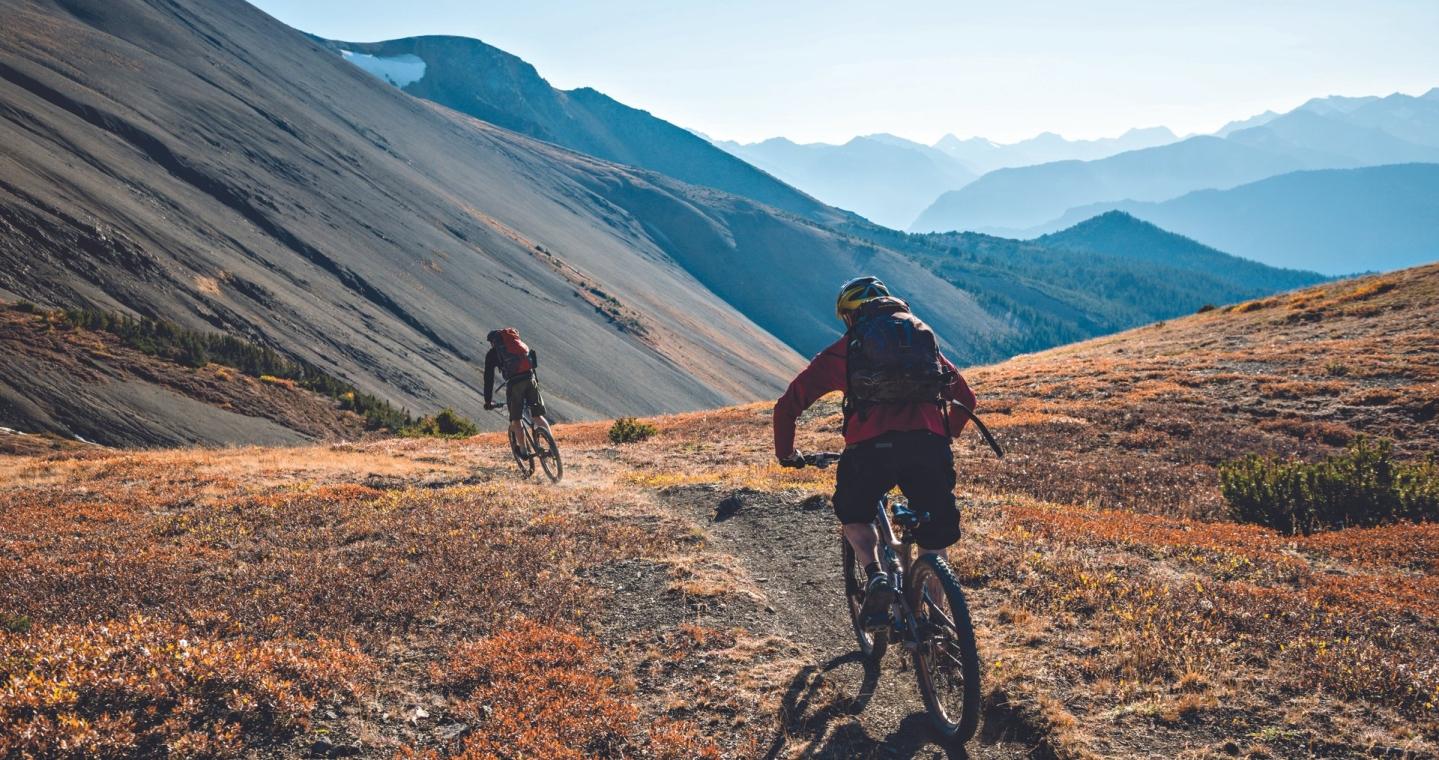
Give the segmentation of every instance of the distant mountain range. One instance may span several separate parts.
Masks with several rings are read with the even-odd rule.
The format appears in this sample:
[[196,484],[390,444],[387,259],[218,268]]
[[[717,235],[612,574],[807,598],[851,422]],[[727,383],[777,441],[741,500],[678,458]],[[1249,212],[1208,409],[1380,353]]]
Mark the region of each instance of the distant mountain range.
[[831,205],[855,212],[874,222],[897,229],[905,228],[942,193],[962,188],[983,173],[1005,167],[1043,163],[1056,160],[1100,158],[1128,150],[1170,143],[1178,138],[1165,127],[1132,130],[1117,138],[1072,141],[1050,132],[1012,144],[1000,144],[981,138],[960,139],[948,134],[931,147],[886,133],[857,137],[842,145],[820,143],[798,144],[781,137],[749,144],[718,140],[714,144]]
[[843,145],[797,144],[781,137],[747,145],[724,141],[714,143],[719,147],[830,204],[859,214],[876,223],[895,228],[903,228],[939,194],[965,185],[979,176],[959,161],[938,150],[886,134],[855,138]]
[[[1202,190],[1160,203],[1124,202],[1075,208],[1051,224],[1028,231],[1026,237],[1063,228],[1115,208],[1235,254],[1276,266],[1311,269],[1333,275],[1397,269],[1439,260],[1439,164],[1408,164],[1346,169],[1320,170],[1285,174],[1227,190]],[[1041,244],[1052,239],[1048,236],[1037,238]]]
[[1000,144],[981,137],[961,139],[951,134],[940,139],[933,147],[960,161],[979,174],[1005,168],[1068,160],[1096,160],[1127,151],[1159,146],[1174,142],[1181,139],[1165,126],[1130,129],[1118,137],[1089,140],[1069,140],[1053,132],[1045,132],[1029,139],[1009,144]]
[[1405,162],[1439,162],[1439,91],[1438,87],[1419,97],[1397,94],[1382,98],[1329,98],[1313,100],[1286,114],[1259,117],[1221,129],[1222,136],[1198,136],[1167,145],[1122,153],[1096,161],[1065,161],[993,171],[963,188],[943,194],[911,226],[916,231],[961,229],[1016,235],[1029,228],[1054,224],[1072,208],[1125,201],[1164,201],[1195,190],[1229,188],[1279,174],[1308,169],[1345,168]]

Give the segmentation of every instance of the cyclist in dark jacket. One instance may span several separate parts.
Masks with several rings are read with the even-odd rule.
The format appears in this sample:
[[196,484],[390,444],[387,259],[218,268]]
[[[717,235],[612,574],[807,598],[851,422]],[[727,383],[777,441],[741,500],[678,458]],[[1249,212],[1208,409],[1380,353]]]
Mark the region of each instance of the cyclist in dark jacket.
[[551,426],[547,419],[544,402],[535,373],[537,368],[537,355],[533,349],[528,351],[528,367],[519,366],[519,372],[512,369],[514,361],[507,361],[506,350],[502,343],[501,330],[489,332],[487,338],[491,346],[485,357],[484,380],[485,410],[499,407],[492,401],[495,373],[498,368],[506,383],[506,399],[510,424],[510,433],[515,440],[523,440],[521,425],[522,414],[526,403],[530,405],[535,425],[549,431]]
[[[845,535],[866,568],[868,579],[864,608],[865,616],[882,615],[894,597],[888,575],[881,571],[877,532],[872,524],[880,498],[897,484],[916,512],[929,512],[931,520],[915,529],[917,542],[924,553],[941,553],[960,538],[959,516],[954,491],[956,476],[949,438],[958,435],[969,418],[933,403],[881,404],[847,419],[844,432],[846,445],[837,469],[833,505]],[[817,400],[832,391],[847,392],[848,335],[819,353],[792,382],[773,410],[775,454],[782,464],[793,466],[801,459],[794,446],[796,419]],[[876,299],[891,297],[886,285],[874,277],[860,277],[845,283],[837,300],[836,314],[851,328],[861,305]],[[976,398],[953,364],[941,355],[940,362],[954,377],[939,395],[973,409]]]

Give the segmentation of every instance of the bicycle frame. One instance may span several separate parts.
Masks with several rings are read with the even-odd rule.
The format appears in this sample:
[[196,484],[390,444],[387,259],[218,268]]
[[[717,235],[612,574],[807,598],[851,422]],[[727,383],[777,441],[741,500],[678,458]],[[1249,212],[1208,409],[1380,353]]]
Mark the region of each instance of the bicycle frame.
[[897,610],[902,614],[894,616],[894,627],[890,634],[899,634],[908,649],[917,645],[917,621],[908,601],[905,585],[910,568],[908,545],[913,542],[906,532],[902,538],[896,534],[891,516],[892,500],[886,496],[880,499],[873,523],[879,533],[882,564],[889,569]]

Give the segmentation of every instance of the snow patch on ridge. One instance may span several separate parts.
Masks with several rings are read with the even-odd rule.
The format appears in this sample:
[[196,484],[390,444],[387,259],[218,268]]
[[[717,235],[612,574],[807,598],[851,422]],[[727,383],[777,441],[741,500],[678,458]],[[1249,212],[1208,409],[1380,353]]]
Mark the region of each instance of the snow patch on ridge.
[[423,78],[427,68],[426,61],[415,55],[409,54],[388,58],[384,58],[348,50],[340,50],[345,59],[368,73],[397,87],[402,88]]

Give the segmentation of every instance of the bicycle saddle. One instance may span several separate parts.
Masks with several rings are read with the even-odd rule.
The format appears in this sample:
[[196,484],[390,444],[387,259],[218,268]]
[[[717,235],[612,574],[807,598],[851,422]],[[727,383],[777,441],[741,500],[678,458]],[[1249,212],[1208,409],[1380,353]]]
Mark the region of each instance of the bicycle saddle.
[[929,513],[917,513],[913,511],[905,504],[895,504],[893,508],[893,515],[895,522],[903,526],[911,528],[927,522],[931,519]]

